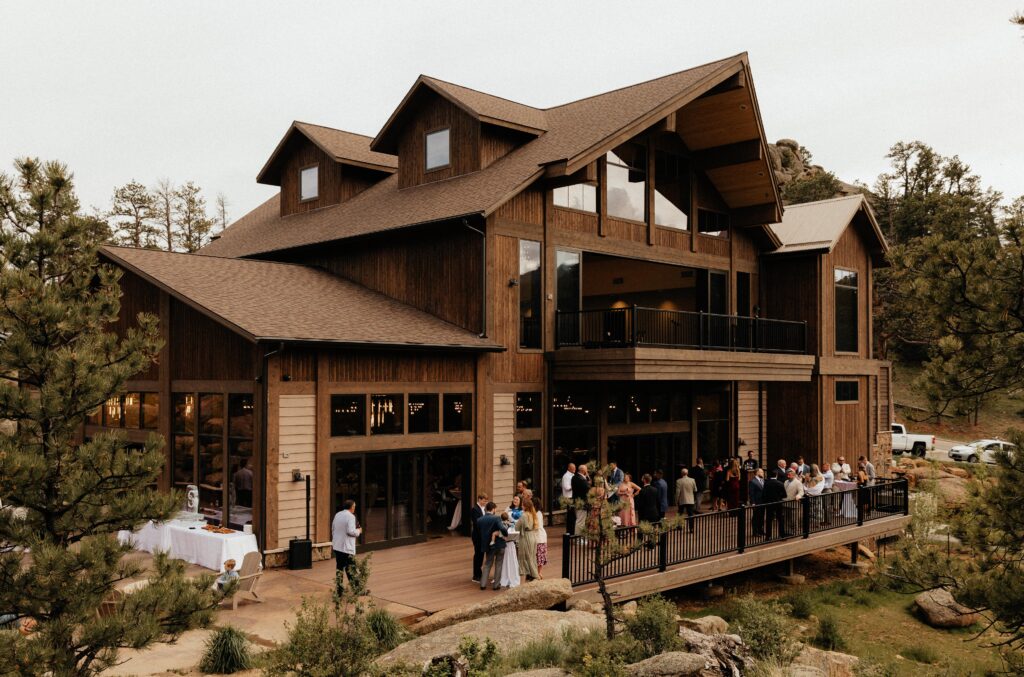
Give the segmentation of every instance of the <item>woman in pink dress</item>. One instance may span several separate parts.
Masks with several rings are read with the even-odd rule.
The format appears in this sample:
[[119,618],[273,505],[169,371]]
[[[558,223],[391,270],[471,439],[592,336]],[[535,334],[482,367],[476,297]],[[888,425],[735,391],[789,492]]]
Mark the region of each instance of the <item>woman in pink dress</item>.
[[617,493],[621,507],[618,513],[621,526],[636,526],[636,521],[634,507],[634,497],[639,487],[632,482],[630,474],[626,473],[624,476],[624,481],[617,487]]

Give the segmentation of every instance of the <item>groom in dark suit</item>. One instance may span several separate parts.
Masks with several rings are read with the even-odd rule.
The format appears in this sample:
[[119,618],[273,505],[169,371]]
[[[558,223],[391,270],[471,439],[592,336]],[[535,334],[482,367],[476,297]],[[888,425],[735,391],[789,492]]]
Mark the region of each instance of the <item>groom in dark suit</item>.
[[763,469],[757,469],[755,475],[750,481],[748,487],[748,494],[749,502],[755,506],[752,512],[752,521],[753,533],[756,535],[764,535],[765,531],[765,511],[763,505],[763,495],[765,482]]
[[471,538],[474,549],[472,582],[480,583],[481,572],[483,564],[485,549],[481,548],[479,541],[478,534],[477,521],[486,514],[484,509],[489,499],[486,494],[481,493],[477,496],[477,500],[470,512]]

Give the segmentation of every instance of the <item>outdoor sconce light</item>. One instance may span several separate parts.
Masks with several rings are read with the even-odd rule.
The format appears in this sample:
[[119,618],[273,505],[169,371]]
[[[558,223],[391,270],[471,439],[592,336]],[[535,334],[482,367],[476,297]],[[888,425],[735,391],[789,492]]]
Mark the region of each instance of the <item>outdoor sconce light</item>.
[[511,462],[509,458],[504,454],[503,453],[500,457],[500,465],[503,466],[507,466],[511,464]]
[[295,482],[300,482],[304,479],[301,470],[301,469],[296,468],[292,470],[292,480]]
[[515,287],[519,285],[519,280],[516,278],[510,278],[508,284],[509,287]]
[[284,382],[289,382],[292,380],[290,375],[288,374],[283,374],[280,379]]

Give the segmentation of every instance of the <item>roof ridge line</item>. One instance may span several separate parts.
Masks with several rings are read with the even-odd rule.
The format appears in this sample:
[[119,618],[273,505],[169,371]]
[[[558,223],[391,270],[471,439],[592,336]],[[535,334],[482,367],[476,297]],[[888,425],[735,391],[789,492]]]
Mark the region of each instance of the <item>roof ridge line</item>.
[[[296,119],[297,120],[293,120],[293,124],[299,124],[311,126],[332,131],[340,132],[373,140],[374,137],[364,134],[343,129]],[[384,155],[391,155],[386,153],[380,153]]]
[[538,112],[544,112],[545,109],[529,104],[523,103],[515,100],[478,89],[425,74],[421,74],[420,77],[442,83],[468,90],[478,94],[501,100],[506,102],[532,109]]
[[213,254],[201,254],[198,252],[187,252],[171,251],[160,249],[154,249],[131,247],[120,245],[106,244],[101,247],[106,248],[133,251],[171,255],[201,257],[207,259],[220,259],[241,262],[255,262],[265,264],[296,267],[321,271],[326,272],[318,267],[299,263],[276,261],[264,259],[252,258],[247,256],[243,257],[236,257]]

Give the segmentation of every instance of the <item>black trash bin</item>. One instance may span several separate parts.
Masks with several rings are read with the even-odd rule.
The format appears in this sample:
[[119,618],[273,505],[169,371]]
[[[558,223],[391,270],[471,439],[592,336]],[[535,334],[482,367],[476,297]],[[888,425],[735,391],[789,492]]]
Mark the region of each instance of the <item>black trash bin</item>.
[[311,478],[307,474],[305,478],[306,488],[306,537],[302,539],[294,538],[289,542],[289,559],[288,566],[289,570],[312,569],[312,542],[310,538],[310,512],[311,490]]

